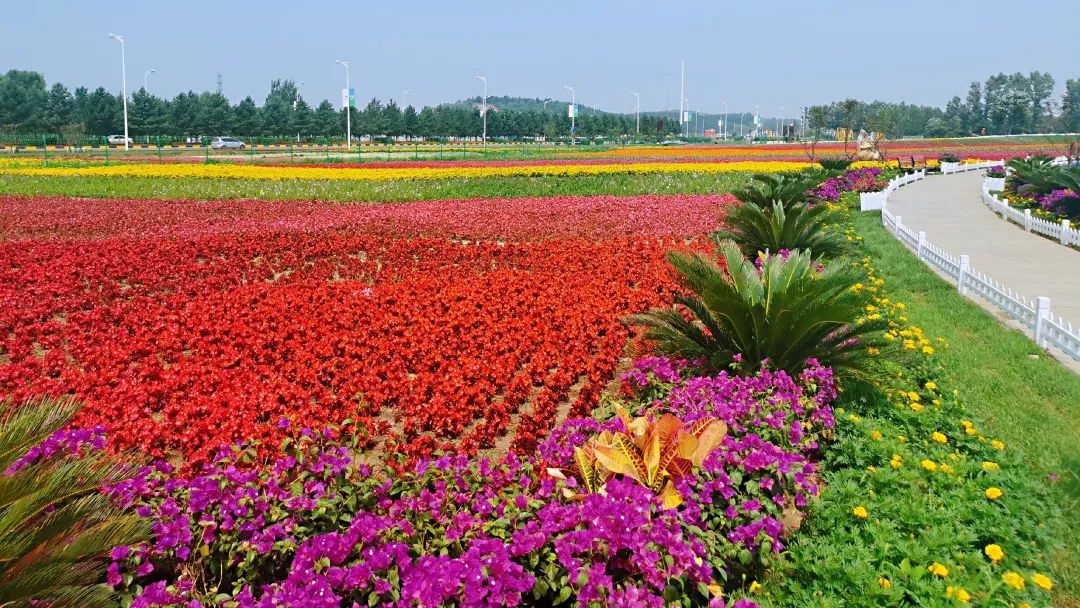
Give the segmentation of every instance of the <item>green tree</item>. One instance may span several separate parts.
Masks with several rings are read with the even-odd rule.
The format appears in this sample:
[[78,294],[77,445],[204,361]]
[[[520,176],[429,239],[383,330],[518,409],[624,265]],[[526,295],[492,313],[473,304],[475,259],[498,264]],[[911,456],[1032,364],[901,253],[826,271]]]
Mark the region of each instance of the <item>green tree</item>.
[[164,101],[148,93],[143,87],[133,94],[129,107],[129,116],[130,128],[133,135],[141,135],[148,136],[163,134],[167,125],[167,109]]
[[315,131],[322,136],[336,136],[340,137],[344,130],[344,114],[334,109],[333,105],[327,100],[323,100],[315,110]]
[[1080,79],[1070,79],[1066,81],[1065,92],[1062,99],[1062,117],[1063,127],[1066,132],[1074,133],[1080,131]]
[[298,134],[307,135],[312,135],[315,129],[316,124],[314,112],[304,99],[301,97],[294,102],[294,110],[292,122],[293,128]]
[[971,134],[978,134],[986,125],[985,109],[982,100],[982,90],[981,85],[978,81],[974,81],[970,84],[963,108],[964,112],[961,118],[962,126],[965,132]]
[[1051,98],[1055,84],[1055,80],[1048,72],[1031,71],[1027,78],[1031,103],[1031,114],[1033,130],[1043,132],[1048,130],[1048,121],[1052,116]]
[[248,95],[232,109],[232,131],[241,136],[252,136],[258,134],[260,130],[260,112],[253,99]]
[[208,136],[217,136],[227,134],[231,125],[231,117],[232,107],[228,100],[223,94],[215,92],[204,92],[199,95],[197,121],[200,132]]
[[104,136],[123,132],[122,99],[112,94],[103,87],[99,87],[87,96],[83,121],[89,133],[95,135]]
[[45,108],[42,122],[44,127],[53,132],[59,132],[63,126],[70,124],[76,121],[74,109],[74,98],[66,87],[61,83],[57,82],[50,87],[45,103]]
[[44,76],[36,72],[11,69],[0,77],[0,125],[16,130],[28,131],[41,128],[44,124],[44,113],[47,97]]
[[382,131],[388,135],[395,136],[403,133],[402,113],[400,109],[392,99],[382,109]]
[[172,101],[169,107],[169,130],[176,134],[187,137],[204,136],[208,134],[198,132],[199,100],[198,95],[191,91],[177,95]]
[[403,112],[402,117],[402,133],[407,136],[412,137],[416,137],[419,133],[419,128],[420,124],[419,120],[419,116],[413,106],[409,105]]

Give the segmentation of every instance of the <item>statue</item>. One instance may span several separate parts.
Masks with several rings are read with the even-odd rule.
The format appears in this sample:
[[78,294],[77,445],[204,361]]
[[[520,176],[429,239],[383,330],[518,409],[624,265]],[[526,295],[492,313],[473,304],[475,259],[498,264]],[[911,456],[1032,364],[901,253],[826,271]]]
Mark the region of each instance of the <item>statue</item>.
[[857,140],[857,145],[856,160],[882,160],[882,154],[879,149],[879,145],[884,136],[880,133],[869,134],[864,130],[860,130]]

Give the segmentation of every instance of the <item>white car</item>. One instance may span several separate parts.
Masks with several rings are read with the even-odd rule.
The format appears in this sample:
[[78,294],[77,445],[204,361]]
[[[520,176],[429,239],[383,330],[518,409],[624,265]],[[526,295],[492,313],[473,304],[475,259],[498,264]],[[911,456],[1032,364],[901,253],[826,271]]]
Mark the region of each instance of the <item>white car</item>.
[[245,145],[242,141],[229,137],[214,137],[211,143],[211,149],[244,149]]
[[126,138],[122,135],[110,135],[107,139],[108,144],[113,145],[123,145],[126,143],[130,145],[134,142],[131,137]]

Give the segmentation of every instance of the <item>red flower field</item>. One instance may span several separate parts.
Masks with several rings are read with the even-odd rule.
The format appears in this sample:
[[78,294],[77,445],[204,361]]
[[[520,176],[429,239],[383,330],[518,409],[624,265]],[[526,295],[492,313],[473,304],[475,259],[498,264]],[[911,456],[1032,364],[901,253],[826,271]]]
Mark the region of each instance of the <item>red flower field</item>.
[[716,226],[727,196],[603,197],[434,202],[405,205],[351,206],[305,202],[173,202],[23,198],[0,198],[0,219],[8,229],[0,248],[0,394],[17,401],[42,395],[74,394],[86,403],[80,422],[105,424],[115,448],[140,447],[154,455],[202,461],[221,443],[245,438],[276,439],[282,417],[313,428],[351,418],[371,431],[370,444],[415,457],[443,447],[469,452],[492,447],[528,449],[562,416],[591,409],[618,366],[629,337],[621,317],[663,302],[672,287],[663,254]]

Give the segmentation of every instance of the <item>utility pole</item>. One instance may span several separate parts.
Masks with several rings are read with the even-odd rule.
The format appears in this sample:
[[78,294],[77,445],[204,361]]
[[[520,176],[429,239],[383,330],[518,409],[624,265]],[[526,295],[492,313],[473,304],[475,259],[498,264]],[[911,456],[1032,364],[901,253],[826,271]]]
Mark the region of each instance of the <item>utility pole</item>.
[[640,134],[640,94],[637,92],[631,92],[631,94],[635,96],[636,100],[635,112],[636,122],[636,134]]
[[575,120],[577,111],[576,104],[576,93],[574,88],[567,85],[563,86],[570,91],[572,95],[572,99],[570,107],[571,129],[571,145],[576,145],[576,129]]

